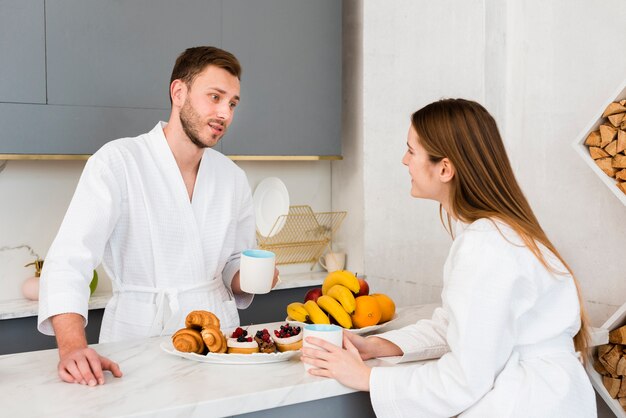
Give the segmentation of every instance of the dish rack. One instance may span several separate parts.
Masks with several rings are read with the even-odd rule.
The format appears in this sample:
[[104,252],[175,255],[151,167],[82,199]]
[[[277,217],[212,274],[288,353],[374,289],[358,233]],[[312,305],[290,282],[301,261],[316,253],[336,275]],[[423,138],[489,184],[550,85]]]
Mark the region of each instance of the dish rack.
[[257,230],[257,237],[259,248],[274,252],[276,256],[276,264],[312,263],[311,270],[326,248],[331,242],[333,234],[339,227],[348,213],[344,211],[334,212],[314,212],[309,205],[299,205],[297,206],[290,206],[288,214],[279,216],[267,236],[262,236]]

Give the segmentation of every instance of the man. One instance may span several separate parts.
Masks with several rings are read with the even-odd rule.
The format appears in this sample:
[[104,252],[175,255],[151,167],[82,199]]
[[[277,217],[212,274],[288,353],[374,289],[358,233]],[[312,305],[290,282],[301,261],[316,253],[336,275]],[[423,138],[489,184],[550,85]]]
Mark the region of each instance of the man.
[[254,295],[244,293],[239,286],[239,260],[242,249],[255,247],[255,224],[250,190],[244,172],[226,157],[212,149],[227,131],[240,98],[240,64],[232,54],[214,47],[189,48],[178,57],[171,76],[170,91],[172,109],[168,123],[159,122],[151,132],[135,138],[125,138],[107,143],[88,160],[58,234],[47,255],[42,275],[38,327],[43,334],[56,335],[60,359],[58,371],[63,381],[93,385],[105,383],[102,370],[110,370],[116,378],[122,375],[118,365],[87,347],[84,330],[87,320],[90,278],[93,270],[101,261],[112,281],[113,295],[105,309],[100,336],[102,342],[169,334],[184,326],[184,315],[194,309],[208,309],[221,318],[223,329],[239,325],[238,308],[247,308]]

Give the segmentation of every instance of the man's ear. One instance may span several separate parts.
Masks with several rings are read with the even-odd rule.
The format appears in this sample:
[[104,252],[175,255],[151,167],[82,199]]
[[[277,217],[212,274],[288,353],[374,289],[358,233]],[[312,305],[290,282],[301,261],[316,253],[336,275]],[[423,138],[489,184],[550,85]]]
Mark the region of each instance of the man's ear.
[[171,82],[170,88],[170,92],[172,100],[172,105],[175,107],[182,107],[185,101],[187,93],[187,87],[186,83],[179,79],[177,79]]
[[454,178],[455,174],[455,168],[451,161],[447,158],[443,158],[439,163],[440,168],[439,169],[439,176],[440,180],[444,183],[448,183]]

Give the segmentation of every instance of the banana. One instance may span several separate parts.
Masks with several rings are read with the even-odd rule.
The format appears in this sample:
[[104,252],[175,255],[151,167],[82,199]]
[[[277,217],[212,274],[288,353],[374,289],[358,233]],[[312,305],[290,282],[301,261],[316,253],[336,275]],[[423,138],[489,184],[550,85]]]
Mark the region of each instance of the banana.
[[331,324],[327,314],[320,308],[316,302],[312,300],[308,300],[304,305],[304,308],[307,310],[309,318],[314,324]]
[[308,312],[305,308],[303,303],[297,302],[292,302],[287,307],[287,313],[289,317],[295,321],[304,322],[309,321],[309,316]]
[[348,271],[344,270],[339,270],[329,273],[325,279],[322,285],[322,294],[325,295],[327,294],[329,289],[335,285],[340,284],[344,286],[354,293],[359,293],[360,287],[357,277],[352,273]]
[[329,296],[337,300],[342,306],[347,313],[351,315],[355,311],[356,307],[356,301],[353,293],[346,287],[342,285],[335,285],[328,290],[328,296]]
[[347,329],[352,328],[352,321],[350,316],[344,309],[338,301],[331,297],[327,295],[323,295],[318,298],[317,302],[320,307],[334,318],[340,326]]

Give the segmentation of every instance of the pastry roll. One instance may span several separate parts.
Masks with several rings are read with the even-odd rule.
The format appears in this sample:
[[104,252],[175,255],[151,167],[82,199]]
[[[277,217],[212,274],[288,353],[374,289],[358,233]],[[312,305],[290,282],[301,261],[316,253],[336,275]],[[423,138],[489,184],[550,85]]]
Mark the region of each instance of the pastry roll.
[[204,327],[201,331],[201,335],[204,342],[208,348],[210,352],[215,353],[225,353],[227,349],[227,342],[225,337],[221,331],[218,326],[212,325]]
[[201,333],[198,330],[185,328],[177,331],[172,337],[173,346],[174,346],[176,350],[183,352],[191,352],[201,354],[204,352],[205,346]]
[[210,325],[217,326],[218,330],[220,327],[220,322],[216,315],[210,312],[202,310],[197,310],[189,313],[186,318],[185,323],[186,328],[193,328],[199,330]]

